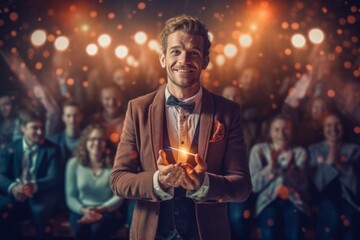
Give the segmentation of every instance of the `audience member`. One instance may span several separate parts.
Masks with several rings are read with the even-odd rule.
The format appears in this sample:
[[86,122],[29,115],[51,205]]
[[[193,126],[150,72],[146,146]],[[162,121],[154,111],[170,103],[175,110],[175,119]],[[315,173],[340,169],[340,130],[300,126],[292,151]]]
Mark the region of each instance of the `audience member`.
[[7,145],[1,150],[0,157],[0,212],[1,216],[0,223],[0,227],[2,239],[20,239],[19,232],[16,223],[23,218],[30,218],[35,222],[37,233],[37,239],[47,239],[51,237],[52,228],[48,226],[48,221],[51,215],[57,208],[59,193],[59,151],[57,146],[44,138],[44,119],[39,115],[28,110],[23,110],[19,116],[21,130],[23,133],[24,137]]
[[0,95],[0,149],[2,149],[5,145],[6,144],[11,142],[22,137],[22,134],[21,134],[19,121],[17,117],[17,107],[15,103],[15,97],[14,93],[10,92],[2,92]]
[[66,203],[71,212],[70,215],[70,223],[76,239],[92,240],[107,240],[114,233],[121,223],[117,218],[116,211],[122,203],[123,199],[118,197],[112,193],[109,183],[113,159],[112,155],[107,153],[106,144],[106,139],[105,128],[99,124],[91,124],[85,128],[81,135],[74,157],[67,163],[65,184],[66,188]]
[[65,188],[64,184],[65,180],[65,169],[67,161],[72,157],[74,153],[78,143],[81,131],[81,124],[83,119],[82,110],[79,104],[74,101],[70,100],[63,103],[62,114],[62,120],[65,126],[64,130],[55,135],[49,137],[49,140],[58,145],[60,149],[60,155],[61,181],[61,189],[63,190],[62,199],[62,205],[65,206],[65,191],[64,193]]
[[359,192],[358,183],[359,173],[356,169],[356,164],[359,164],[360,156],[360,146],[356,144],[343,142],[344,130],[340,115],[333,114],[329,114],[324,120],[323,130],[324,140],[309,147],[310,159],[310,171],[309,176],[313,185],[312,199],[317,209],[315,216],[316,230],[316,239],[322,240],[339,239],[347,240],[356,239],[360,237],[358,228],[359,224]]
[[290,118],[294,124],[296,128],[294,135],[294,144],[296,144],[305,147],[320,141],[323,139],[323,132],[322,130],[324,117],[328,114],[335,111],[335,107],[333,103],[327,97],[321,96],[316,96],[318,97],[313,97],[307,100],[305,111],[304,111],[299,107],[294,108],[289,105],[284,104],[282,109],[282,113]]
[[81,131],[81,126],[83,118],[82,108],[77,102],[71,100],[64,102],[62,112],[62,120],[65,126],[64,130],[48,138],[55,143],[60,147],[60,153],[61,153],[60,157],[62,165],[65,170],[66,161],[72,157],[78,142]]
[[107,139],[108,138],[111,142],[115,149],[115,147],[120,140],[125,115],[122,108],[123,104],[122,93],[120,89],[114,84],[112,84],[103,86],[100,92],[100,96],[102,105],[102,111],[96,113],[90,117],[90,122],[95,123],[93,122],[100,123],[105,126]]
[[252,149],[250,155],[249,163],[253,186],[253,191],[258,194],[256,204],[256,213],[258,222],[261,232],[261,239],[267,240],[272,239],[279,239],[277,230],[283,230],[284,239],[302,239],[302,234],[301,230],[305,213],[309,213],[307,202],[308,192],[307,178],[305,168],[307,155],[305,149],[291,145],[292,133],[292,123],[286,118],[281,116],[277,116],[270,122],[270,142],[256,144]]

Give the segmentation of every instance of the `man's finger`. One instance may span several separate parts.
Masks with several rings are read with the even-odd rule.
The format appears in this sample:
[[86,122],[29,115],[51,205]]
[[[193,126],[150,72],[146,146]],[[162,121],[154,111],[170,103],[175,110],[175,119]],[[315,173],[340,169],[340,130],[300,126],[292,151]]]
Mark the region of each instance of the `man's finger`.
[[159,157],[157,161],[157,164],[158,166],[163,165],[163,166],[167,165],[166,153],[162,150],[159,150]]
[[205,162],[206,161],[204,161],[200,158],[198,154],[196,154],[195,157],[195,161],[199,167],[200,166],[202,169],[206,170],[207,166]]

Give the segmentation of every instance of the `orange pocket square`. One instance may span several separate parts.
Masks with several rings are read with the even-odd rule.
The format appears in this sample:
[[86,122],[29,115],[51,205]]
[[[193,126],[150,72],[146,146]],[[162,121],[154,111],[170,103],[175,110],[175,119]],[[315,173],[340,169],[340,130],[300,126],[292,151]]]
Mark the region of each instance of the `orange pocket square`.
[[214,125],[214,132],[210,140],[210,142],[216,142],[220,141],[224,138],[225,132],[224,125],[220,122],[217,120]]

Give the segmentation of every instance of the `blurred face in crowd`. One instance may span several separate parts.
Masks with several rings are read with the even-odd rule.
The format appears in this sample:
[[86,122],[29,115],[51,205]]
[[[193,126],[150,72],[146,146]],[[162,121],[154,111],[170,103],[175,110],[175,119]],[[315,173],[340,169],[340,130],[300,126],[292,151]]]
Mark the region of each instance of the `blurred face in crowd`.
[[249,69],[245,69],[242,73],[239,79],[238,84],[239,82],[239,87],[245,91],[251,91],[257,87],[259,78],[259,74],[257,70],[251,68]]
[[13,111],[13,107],[12,100],[10,96],[3,96],[5,97],[0,97],[0,114],[5,118],[7,118],[11,116]]
[[280,150],[287,148],[289,146],[292,136],[292,127],[290,121],[288,121],[284,119],[277,119],[272,122],[272,123],[270,127],[270,137],[275,148],[275,149]]
[[121,96],[119,96],[119,92],[115,89],[110,87],[108,88],[106,88],[102,89],[101,94],[101,99],[102,105],[104,109],[107,116],[112,117],[116,117],[120,111],[122,105]]
[[322,99],[318,99],[314,101],[311,108],[311,113],[312,119],[316,120],[321,121],[328,111],[328,110],[325,103]]
[[88,152],[90,159],[99,159],[104,152],[106,147],[106,138],[105,133],[103,130],[99,129],[93,129],[88,136],[86,143],[86,148]]
[[119,69],[115,71],[113,75],[113,80],[122,90],[126,90],[126,76],[125,72],[121,69]]
[[44,140],[44,126],[42,122],[38,120],[34,121],[31,121],[25,124],[21,125],[21,131],[22,131],[26,142],[30,145],[37,144],[41,144]]
[[168,36],[166,53],[162,53],[160,56],[160,62],[162,67],[166,69],[167,74],[169,91],[174,93],[175,89],[184,89],[191,88],[198,89],[200,85],[200,75],[202,70],[206,68],[210,58],[204,56],[203,51],[204,39],[199,35],[195,35],[189,34],[183,31],[175,31]]
[[74,106],[64,106],[63,111],[62,119],[65,125],[66,129],[73,131],[77,131],[80,129],[80,125],[82,121],[83,117],[81,112],[78,107]]
[[223,89],[222,96],[241,105],[243,101],[242,99],[241,92],[239,88],[234,86],[227,86]]
[[324,120],[324,125],[323,132],[326,140],[330,142],[336,142],[341,141],[341,140],[343,136],[343,128],[342,124],[340,120],[337,116],[333,115],[328,115]]

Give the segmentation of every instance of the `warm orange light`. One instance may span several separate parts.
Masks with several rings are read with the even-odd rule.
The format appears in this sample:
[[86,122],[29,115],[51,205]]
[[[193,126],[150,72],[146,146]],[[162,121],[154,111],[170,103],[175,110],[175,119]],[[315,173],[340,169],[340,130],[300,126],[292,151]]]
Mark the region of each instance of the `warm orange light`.
[[229,58],[230,58],[234,57],[237,53],[237,49],[235,45],[231,44],[226,44],[224,48],[224,55]]
[[121,58],[119,59],[124,59],[128,54],[128,48],[124,45],[120,45],[115,49],[115,53],[116,57]]
[[96,44],[90,44],[86,47],[86,51],[88,55],[93,56],[96,54],[97,54],[98,50],[98,48]]
[[305,37],[301,34],[295,34],[291,39],[291,41],[294,47],[299,48],[301,48],[305,46],[306,42],[306,41]]
[[138,32],[134,35],[134,39],[137,44],[141,44],[140,45],[145,43],[147,39],[147,36],[145,32],[140,32],[142,31]]
[[251,46],[252,42],[253,41],[251,36],[248,34],[242,34],[239,39],[239,44],[244,47],[248,47]]
[[173,147],[169,147],[169,149],[183,153],[189,155],[194,156],[197,155],[190,152],[180,149],[175,148]]
[[98,44],[102,47],[108,47],[111,43],[111,37],[107,34],[101,34],[98,38]]

